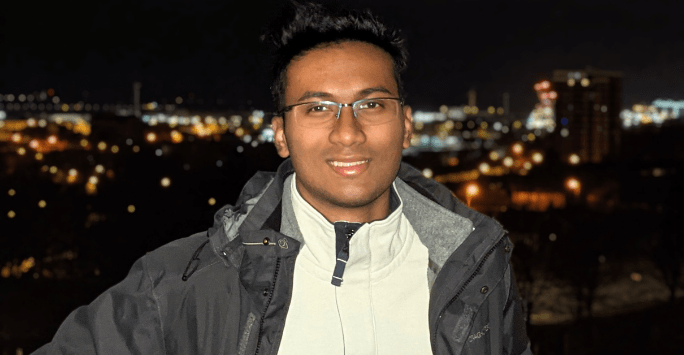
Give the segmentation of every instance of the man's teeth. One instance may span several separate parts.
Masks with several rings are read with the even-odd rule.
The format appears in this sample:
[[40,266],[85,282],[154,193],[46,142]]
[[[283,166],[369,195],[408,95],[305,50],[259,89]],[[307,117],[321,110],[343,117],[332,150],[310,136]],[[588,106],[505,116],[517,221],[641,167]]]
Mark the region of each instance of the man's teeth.
[[365,163],[369,161],[367,160],[362,160],[364,161],[352,162],[343,162],[333,161],[330,163],[334,166],[339,167],[346,167],[360,165]]

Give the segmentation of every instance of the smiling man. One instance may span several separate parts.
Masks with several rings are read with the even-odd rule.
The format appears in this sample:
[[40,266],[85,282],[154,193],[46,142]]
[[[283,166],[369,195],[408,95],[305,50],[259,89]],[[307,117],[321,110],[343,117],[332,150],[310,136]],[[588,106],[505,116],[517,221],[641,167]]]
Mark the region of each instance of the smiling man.
[[509,261],[512,245],[504,229],[496,221],[466,207],[445,188],[401,162],[403,148],[409,147],[412,127],[411,110],[404,102],[400,73],[406,65],[407,53],[399,32],[388,28],[369,12],[331,12],[318,5],[295,5],[295,14],[268,36],[277,49],[272,89],[278,110],[272,122],[277,153],[286,160],[275,173],[258,173],[246,184],[236,204],[217,211],[213,228],[162,247],[137,260],[126,279],[97,298],[94,302],[73,312],[60,328],[53,341],[37,353],[192,354],[530,354],[520,302]]
[[[383,219],[389,214],[390,186],[395,179],[401,162],[402,148],[409,148],[411,129],[411,109],[403,105],[394,76],[393,61],[389,54],[374,45],[357,41],[345,41],[320,46],[292,60],[286,72],[287,89],[284,96],[286,105],[272,121],[277,149],[281,157],[291,157],[296,175],[296,186],[302,197],[331,222],[342,220],[360,222],[370,222]],[[346,107],[340,107],[338,103],[351,103]],[[292,124],[283,124],[286,119]]]

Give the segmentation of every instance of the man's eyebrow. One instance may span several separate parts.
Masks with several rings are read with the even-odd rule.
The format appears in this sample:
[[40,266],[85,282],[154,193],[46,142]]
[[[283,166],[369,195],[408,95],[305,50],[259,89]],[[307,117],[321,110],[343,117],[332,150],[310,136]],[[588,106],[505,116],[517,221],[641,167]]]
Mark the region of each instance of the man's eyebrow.
[[388,89],[382,86],[378,86],[380,87],[374,87],[365,89],[360,92],[358,96],[361,97],[366,97],[374,93],[385,93],[391,95],[392,95],[392,92]]
[[329,99],[333,97],[333,95],[329,93],[325,92],[313,92],[307,91],[296,101],[299,102],[312,98],[325,98]]
[[[308,99],[315,98],[323,98],[329,100],[333,98],[333,94],[326,92],[318,92],[306,91],[296,102],[301,102]],[[362,90],[356,96],[363,98],[368,96],[374,93],[384,93],[389,95],[393,95],[390,90],[382,86],[373,87]]]

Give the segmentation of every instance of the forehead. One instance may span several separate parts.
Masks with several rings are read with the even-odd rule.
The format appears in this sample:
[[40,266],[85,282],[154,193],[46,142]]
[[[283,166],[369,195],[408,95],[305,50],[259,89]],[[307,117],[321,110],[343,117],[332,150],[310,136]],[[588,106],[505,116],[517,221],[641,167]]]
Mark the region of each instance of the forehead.
[[340,43],[330,44],[310,50],[303,55],[292,60],[287,69],[287,84],[285,90],[285,98],[287,103],[292,103],[301,95],[307,92],[327,93],[330,97],[347,98],[352,97],[360,92],[369,88],[384,87],[394,95],[398,95],[397,85],[394,75],[394,67],[392,58],[389,54],[377,46],[363,42],[347,41]]

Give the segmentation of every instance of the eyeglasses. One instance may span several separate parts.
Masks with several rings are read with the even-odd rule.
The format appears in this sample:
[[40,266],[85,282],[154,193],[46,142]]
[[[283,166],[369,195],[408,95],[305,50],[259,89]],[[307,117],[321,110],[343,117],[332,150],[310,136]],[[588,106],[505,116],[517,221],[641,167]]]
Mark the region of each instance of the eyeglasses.
[[331,127],[338,120],[343,107],[351,107],[355,118],[363,125],[377,125],[387,123],[396,117],[399,113],[400,109],[403,105],[403,99],[399,98],[368,98],[356,101],[352,103],[339,103],[331,101],[327,101],[305,102],[287,106],[280,110],[277,115],[283,116],[285,112],[292,112],[292,117],[297,124],[302,126],[314,128],[320,128]]

